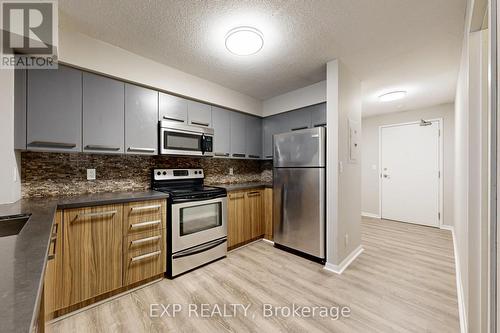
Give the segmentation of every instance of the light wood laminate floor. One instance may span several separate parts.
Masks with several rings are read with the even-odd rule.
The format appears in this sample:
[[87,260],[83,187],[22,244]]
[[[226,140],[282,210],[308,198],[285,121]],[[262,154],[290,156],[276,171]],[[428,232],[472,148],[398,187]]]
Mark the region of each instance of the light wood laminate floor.
[[[204,267],[173,280],[164,280],[113,300],[47,325],[48,332],[441,332],[459,332],[459,324],[452,237],[449,231],[402,223],[364,218],[362,226],[362,243],[365,250],[341,276],[328,272],[320,265],[282,251],[265,242],[258,242],[229,253],[227,258]],[[263,318],[262,307],[264,303],[280,306],[290,306],[294,303],[301,306],[330,306],[343,305],[351,307],[351,317],[335,320],[324,318],[289,318],[281,317]],[[188,303],[201,304],[251,304],[246,318],[241,309],[235,317],[195,318],[193,313],[189,318]],[[171,304],[179,302],[184,308],[175,317],[151,318],[149,314],[151,303]]]

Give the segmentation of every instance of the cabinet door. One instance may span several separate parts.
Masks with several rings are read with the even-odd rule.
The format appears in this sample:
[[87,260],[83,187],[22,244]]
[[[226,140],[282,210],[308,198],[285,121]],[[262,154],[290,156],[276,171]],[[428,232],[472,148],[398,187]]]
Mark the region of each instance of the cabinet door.
[[159,93],[159,120],[163,120],[174,121],[182,123],[187,123],[188,105],[188,100],[175,96],[163,93]]
[[246,158],[246,115],[236,112],[231,112],[231,122],[230,126],[231,136],[231,156],[237,158]]
[[312,127],[317,127],[326,126],[326,103],[320,103],[322,104],[318,104],[311,107],[311,123]]
[[264,118],[262,132],[263,130],[263,157],[266,159],[273,159],[273,149],[274,151],[273,142],[273,136],[280,133],[285,132],[286,120],[285,114],[280,114]]
[[189,124],[197,126],[208,127],[212,127],[212,110],[211,106],[203,103],[192,101],[188,101],[188,120]]
[[246,142],[247,148],[246,150],[248,158],[259,159],[262,157],[262,121],[260,118],[252,116],[247,116],[246,129]]
[[89,73],[83,73],[83,146],[84,152],[111,153],[124,153],[124,83],[113,79]]
[[27,98],[27,148],[31,150],[56,151],[71,151],[80,152],[82,148],[82,72],[78,70],[61,65],[58,70],[29,70],[27,74],[27,83],[28,87]]
[[64,235],[63,254],[63,302],[64,307],[69,306],[116,289],[122,286],[123,249],[122,224],[122,204],[64,210],[64,222],[63,231]]
[[166,245],[164,229],[159,231],[149,231],[129,236],[124,238],[124,257],[123,261],[124,273],[124,285],[129,285],[164,273],[166,271],[165,267],[166,260],[165,245]]
[[252,240],[262,236],[264,234],[263,207],[262,203],[263,201],[263,190],[254,190],[246,192],[245,213],[246,221],[245,225],[250,226],[249,234],[245,235],[246,241]]
[[56,214],[51,237],[44,282],[44,308],[46,320],[51,320],[53,312],[61,308],[62,308],[61,295],[61,287],[63,282],[62,269],[63,265],[62,242],[63,238],[62,229],[62,211],[57,211]]
[[231,111],[226,110],[218,107],[212,107],[212,123],[214,131],[214,152],[216,157],[229,157],[231,149],[230,141],[231,137]]
[[273,239],[273,190],[270,188],[266,188],[264,191],[264,197],[263,201],[264,209],[264,232],[265,238],[272,241]]
[[229,200],[228,201],[228,248],[230,249],[239,244],[245,241],[245,237],[244,233],[245,213],[245,192],[231,192],[228,196]]
[[136,154],[153,155],[157,154],[158,144],[158,92],[153,90],[126,83],[125,88],[125,148],[127,154]]
[[285,132],[293,131],[310,128],[311,124],[311,111],[308,107],[289,112],[285,114],[286,124]]

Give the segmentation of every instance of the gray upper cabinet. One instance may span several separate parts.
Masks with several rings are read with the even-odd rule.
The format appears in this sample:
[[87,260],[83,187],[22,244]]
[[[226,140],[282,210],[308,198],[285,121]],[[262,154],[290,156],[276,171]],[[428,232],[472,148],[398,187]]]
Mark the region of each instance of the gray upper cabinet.
[[262,142],[263,146],[262,150],[263,158],[268,159],[273,159],[273,135],[278,133],[279,123],[279,117],[275,116],[271,116],[263,119],[262,122],[262,138],[263,136]]
[[310,107],[311,109],[311,123],[312,127],[315,127],[326,126],[326,103],[322,103]]
[[165,120],[174,121],[182,123],[187,123],[188,119],[188,100],[183,98],[166,94],[159,92],[159,120]]
[[216,157],[229,157],[231,152],[231,116],[232,112],[218,107],[212,107],[212,124],[214,131],[214,152]]
[[82,126],[82,71],[60,65],[58,70],[29,70],[27,74],[27,126],[26,130],[27,148],[31,150],[56,151],[70,151],[79,152],[82,148],[81,136]]
[[89,73],[83,73],[83,151],[88,152],[111,153],[124,153],[124,83],[113,79]]
[[261,118],[253,116],[247,116],[246,127],[246,142],[247,148],[246,150],[248,158],[257,159],[262,158],[262,122]]
[[212,127],[212,106],[203,103],[192,101],[188,101],[188,121],[190,125],[200,126],[207,127]]
[[310,110],[306,107],[307,108],[302,108],[297,110],[286,113],[285,131],[283,132],[294,131],[304,129],[311,127],[311,114]]
[[231,119],[230,126],[231,138],[230,136],[231,144],[231,156],[237,158],[245,158],[246,156],[246,115],[236,112],[231,112]]
[[125,150],[126,154],[134,154],[153,155],[157,154],[158,150],[158,92],[153,90],[130,84],[125,84]]

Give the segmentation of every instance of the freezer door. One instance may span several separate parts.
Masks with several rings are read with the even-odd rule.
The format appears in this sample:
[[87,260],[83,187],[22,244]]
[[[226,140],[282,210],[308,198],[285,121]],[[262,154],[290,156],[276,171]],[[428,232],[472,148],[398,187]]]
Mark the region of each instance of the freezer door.
[[325,258],[325,168],[274,168],[274,175],[273,196],[274,228],[274,243],[285,246],[319,258]]
[[274,167],[324,167],[326,154],[325,137],[326,130],[323,126],[317,128],[307,129],[274,135]]

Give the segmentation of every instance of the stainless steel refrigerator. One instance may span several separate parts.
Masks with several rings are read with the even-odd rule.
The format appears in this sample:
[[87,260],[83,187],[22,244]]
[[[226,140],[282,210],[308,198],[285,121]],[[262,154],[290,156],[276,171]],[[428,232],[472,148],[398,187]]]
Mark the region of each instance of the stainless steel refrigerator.
[[317,261],[324,262],[325,258],[325,233],[326,225],[325,221],[326,171],[326,128],[320,127],[274,135],[274,152],[273,187],[274,241],[276,247],[291,251]]

